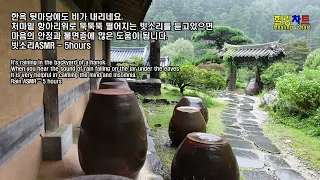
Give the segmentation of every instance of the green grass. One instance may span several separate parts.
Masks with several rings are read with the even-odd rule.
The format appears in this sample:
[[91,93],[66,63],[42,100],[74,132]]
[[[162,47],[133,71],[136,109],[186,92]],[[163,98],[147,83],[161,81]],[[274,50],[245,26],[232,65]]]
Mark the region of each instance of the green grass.
[[[307,162],[310,167],[316,171],[320,171],[320,137],[312,137],[308,135],[304,132],[298,129],[289,127],[285,125],[272,122],[267,122],[264,126],[264,131],[266,135],[270,138],[279,146],[283,149],[287,149],[293,153],[293,155],[306,162]],[[291,140],[291,143],[286,143],[286,140]]]
[[[146,117],[148,121],[155,144],[157,150],[157,154],[160,158],[164,166],[165,172],[163,175],[165,179],[170,179],[171,164],[177,149],[170,146],[167,141],[169,137],[168,134],[168,129],[171,117],[172,117],[173,111],[175,105],[164,105],[144,104],[143,106],[146,113]],[[210,102],[210,106],[208,109],[209,120],[207,124],[207,133],[210,133],[220,135],[222,134],[224,127],[220,120],[220,113],[224,108],[226,104],[224,101],[213,98],[207,95],[202,92],[197,92],[194,90],[187,89],[185,95],[191,95],[196,96],[201,98],[206,97],[208,102]],[[165,98],[169,100],[179,100],[182,96],[179,92],[178,88],[173,87],[167,84],[161,91],[162,95],[160,96],[147,96],[153,98]],[[160,124],[162,125],[160,127],[156,127],[156,125]]]

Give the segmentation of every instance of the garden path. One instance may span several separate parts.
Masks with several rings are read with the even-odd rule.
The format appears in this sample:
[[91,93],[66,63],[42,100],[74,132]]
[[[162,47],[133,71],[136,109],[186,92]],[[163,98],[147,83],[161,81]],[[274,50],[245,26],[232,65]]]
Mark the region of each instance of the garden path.
[[228,139],[236,156],[239,166],[243,169],[242,174],[245,180],[273,180],[277,179],[282,180],[315,180],[310,175],[295,167],[295,164],[283,158],[283,153],[273,143],[270,139],[265,136],[261,125],[268,117],[267,113],[261,110],[258,106],[260,102],[259,98],[255,97],[250,97],[242,95],[221,93],[218,97],[228,102],[227,106],[222,112],[220,118],[225,127],[223,136]]

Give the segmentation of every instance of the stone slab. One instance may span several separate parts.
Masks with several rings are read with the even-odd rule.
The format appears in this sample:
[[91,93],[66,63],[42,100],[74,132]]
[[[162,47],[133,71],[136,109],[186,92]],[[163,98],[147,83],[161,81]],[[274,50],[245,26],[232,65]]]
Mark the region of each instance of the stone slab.
[[253,152],[251,151],[244,150],[233,148],[233,152],[236,156],[246,158],[253,159],[257,159],[258,161],[259,157],[259,156]]
[[240,116],[241,115],[254,116],[254,114],[250,112],[245,111],[241,111],[243,112],[240,112]]
[[251,124],[247,124],[239,123],[239,126],[242,127],[249,127],[260,128],[260,126],[259,125]]
[[253,126],[242,126],[243,129],[247,131],[251,131],[260,132],[264,131],[259,127]]
[[225,120],[223,120],[220,122],[226,126],[231,126],[235,124],[237,122]]
[[228,107],[232,107],[233,108],[239,106],[235,103],[228,103],[227,105]]
[[221,115],[223,117],[235,117],[235,114],[225,113],[222,112]]
[[280,180],[305,180],[305,178],[299,173],[291,169],[277,169],[276,171],[275,169],[275,174],[279,179]]
[[264,136],[263,132],[253,131],[245,131],[245,133],[249,135],[260,136]]
[[277,169],[280,168],[291,168],[291,167],[285,160],[280,157],[275,156],[271,155],[265,155],[264,157],[267,163],[270,167],[277,168]]
[[233,124],[234,125],[227,125],[227,127],[228,127],[236,129],[240,129],[238,130],[242,129],[237,125]]
[[237,122],[237,119],[235,117],[231,117],[221,116],[220,118],[223,120],[232,121],[233,122]]
[[252,116],[248,115],[239,114],[240,117],[244,119],[257,119],[256,116]]
[[253,110],[253,106],[249,105],[240,105],[239,108],[241,110]]
[[246,170],[242,171],[242,176],[243,176],[245,180],[274,180],[274,178],[266,172],[264,171],[255,171]]
[[49,160],[62,160],[64,154],[68,151],[71,146],[73,142],[73,137],[72,124],[60,124],[59,128],[53,132],[51,132],[47,133],[42,136],[42,153],[43,159],[44,161]]
[[243,120],[242,123],[245,124],[251,124],[258,125],[259,123],[255,121],[251,120]]
[[223,135],[223,137],[224,137],[228,140],[243,140],[245,139],[240,136],[227,135]]
[[247,138],[248,140],[253,142],[255,145],[264,150],[271,153],[280,154],[280,152],[278,148],[274,145],[270,139],[264,136],[260,136],[250,135]]
[[248,149],[252,149],[254,148],[252,144],[253,143],[247,142],[249,141],[237,140],[229,140],[230,145],[234,148]]
[[236,110],[236,108],[230,107],[226,107],[225,110]]
[[222,112],[222,113],[233,114],[237,114],[237,111],[235,110],[228,110],[224,109]]
[[260,169],[264,167],[264,163],[263,162],[259,160],[251,159],[247,158],[239,157],[236,156],[237,161],[239,166],[245,168],[251,168]]
[[224,131],[225,133],[233,135],[240,136],[241,135],[241,131],[238,130],[233,128],[225,128]]

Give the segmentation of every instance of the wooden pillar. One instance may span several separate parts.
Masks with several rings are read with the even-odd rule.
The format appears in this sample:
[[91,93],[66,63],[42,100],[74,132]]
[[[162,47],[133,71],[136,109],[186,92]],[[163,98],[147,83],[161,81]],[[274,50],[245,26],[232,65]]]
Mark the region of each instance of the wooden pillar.
[[[160,44],[159,40],[154,40],[156,41],[151,41],[150,44],[150,66],[153,67],[160,67]],[[150,73],[150,78],[160,79],[160,72],[158,71],[154,71],[154,68],[152,68],[152,71]]]
[[[56,130],[59,126],[59,118],[58,97],[58,84],[45,84],[44,87],[43,101],[44,107],[44,115],[45,131],[48,132],[52,132]],[[41,6],[42,12],[56,12],[56,0],[41,0]],[[52,50],[44,50],[42,51],[43,57],[43,59],[45,59],[52,62],[57,59],[57,46]],[[52,79],[58,79],[56,78],[49,78]],[[57,42],[53,40],[52,42]],[[50,67],[49,70],[50,72]]]
[[230,91],[234,91],[236,88],[236,80],[237,70],[236,66],[231,64],[230,67],[230,74],[229,89]]
[[109,40],[108,40],[104,41],[105,46],[104,44],[104,46],[105,50],[104,48],[105,53],[104,56],[105,54],[104,60],[105,58],[106,64],[107,66],[111,66],[111,41]]
[[[111,42],[110,40],[106,40],[104,41],[103,42],[103,59],[105,60],[106,64],[106,66],[111,66]],[[104,6],[103,7],[103,12],[105,13],[109,13],[110,11],[110,7]]]
[[[87,1],[87,8],[88,18],[91,12],[95,12],[95,1]],[[90,52],[90,58],[91,60],[95,60],[95,40],[90,40],[91,47]],[[97,89],[97,84],[98,78],[90,78],[90,91]],[[96,33],[94,32],[96,31],[92,30],[90,31]]]
[[255,77],[256,82],[259,86],[259,92],[260,92],[262,88],[262,84],[260,76],[260,68],[258,65],[256,66]]

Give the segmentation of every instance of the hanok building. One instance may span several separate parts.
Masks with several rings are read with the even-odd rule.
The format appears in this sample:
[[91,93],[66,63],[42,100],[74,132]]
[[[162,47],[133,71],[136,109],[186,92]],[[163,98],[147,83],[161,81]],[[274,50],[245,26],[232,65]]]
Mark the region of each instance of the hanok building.
[[[120,13],[124,21],[138,24],[143,21],[148,10],[152,0],[119,0],[115,1],[103,0],[34,0],[30,1],[18,0],[12,0],[1,3],[0,18],[1,25],[0,30],[0,45],[1,49],[0,58],[1,63],[0,68],[0,103],[0,180],[35,180],[38,176],[40,167],[44,163],[55,163],[47,160],[61,160],[63,155],[70,150],[77,151],[77,146],[72,145],[72,129],[79,125],[88,101],[90,90],[97,89],[97,80],[93,78],[81,78],[75,79],[67,78],[63,79],[63,83],[59,85],[55,84],[45,84],[39,83],[31,85],[16,85],[10,84],[10,59],[15,59],[19,60],[28,59],[47,59],[51,61],[55,59],[105,59],[107,64],[111,66],[110,56],[111,50],[110,41],[105,41],[91,40],[91,50],[64,50],[61,46],[53,50],[11,50],[11,12],[24,12],[28,13],[33,12],[91,12]],[[63,169],[63,176],[73,176],[67,171],[79,168],[78,162],[73,162],[76,164],[66,167],[66,164],[60,163],[46,170],[53,175],[58,173],[57,168]],[[39,175],[42,180],[48,178]],[[63,44],[63,41],[58,41],[59,44]]]
[[149,51],[147,47],[112,47],[111,50],[111,64],[112,66],[116,66],[118,63],[122,63],[125,61],[130,59],[134,57],[142,58],[144,61],[146,63],[149,57]]
[[[166,67],[171,65],[171,62],[168,56],[164,57],[160,57],[160,66],[162,67]],[[150,66],[150,59],[149,57],[146,63],[146,66]]]
[[229,88],[231,91],[236,89],[236,80],[237,68],[241,66],[248,66],[250,65],[256,68],[256,73],[255,77],[256,81],[261,87],[260,76],[260,67],[262,64],[267,65],[282,58],[286,56],[284,50],[281,45],[281,40],[276,41],[262,44],[240,45],[233,45],[225,43],[223,49],[217,54],[221,57],[227,56],[233,59],[234,63],[230,63],[230,71]]

